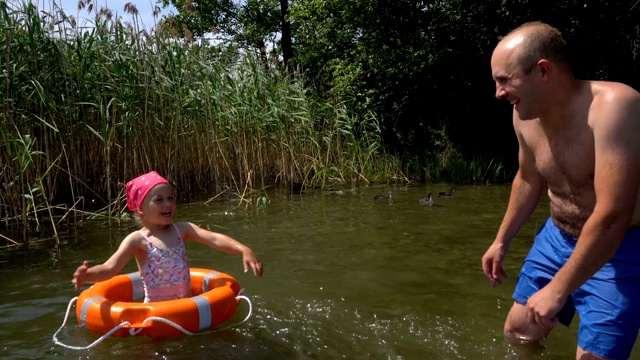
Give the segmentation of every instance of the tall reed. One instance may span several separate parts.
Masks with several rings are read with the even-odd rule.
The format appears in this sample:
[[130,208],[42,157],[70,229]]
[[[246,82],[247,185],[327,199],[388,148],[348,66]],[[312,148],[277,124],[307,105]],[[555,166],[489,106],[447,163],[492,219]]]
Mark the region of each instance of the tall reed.
[[213,194],[227,188],[235,190],[294,183],[325,187],[334,182],[378,181],[401,173],[398,162],[382,153],[379,125],[375,114],[351,114],[340,97],[321,99],[311,95],[302,78],[285,75],[271,64],[265,64],[250,52],[231,48],[203,47],[191,39],[177,38],[169,23],[162,23],[150,31],[140,30],[138,14],[133,5],[127,8],[131,21],[115,18],[108,8],[95,9],[89,0],[80,2],[93,17],[92,26],[84,27],[58,9],[52,13],[41,13],[28,1],[14,9],[0,1],[0,67],[3,73],[0,87],[3,103],[0,113],[0,216],[5,228],[20,228],[23,243],[46,222],[54,228],[62,218],[70,219],[68,212],[90,203],[105,207],[107,216],[116,218],[124,208],[122,186],[127,180],[153,168],[174,182],[179,197]]

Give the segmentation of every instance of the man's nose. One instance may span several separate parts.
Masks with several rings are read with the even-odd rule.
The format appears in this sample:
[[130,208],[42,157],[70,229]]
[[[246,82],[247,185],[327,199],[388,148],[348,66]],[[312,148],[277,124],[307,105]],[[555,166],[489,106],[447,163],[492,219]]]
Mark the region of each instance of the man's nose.
[[501,99],[505,97],[506,96],[506,92],[502,86],[497,82],[496,83],[496,91],[495,96],[497,99]]

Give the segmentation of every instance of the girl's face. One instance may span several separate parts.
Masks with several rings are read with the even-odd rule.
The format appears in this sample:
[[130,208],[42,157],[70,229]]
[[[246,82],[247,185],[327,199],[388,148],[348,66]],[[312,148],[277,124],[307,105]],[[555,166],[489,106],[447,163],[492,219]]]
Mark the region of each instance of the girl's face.
[[176,207],[172,186],[166,183],[162,183],[155,186],[151,189],[145,198],[139,210],[140,215],[144,222],[149,222],[158,225],[167,225],[172,223],[172,219],[175,213]]

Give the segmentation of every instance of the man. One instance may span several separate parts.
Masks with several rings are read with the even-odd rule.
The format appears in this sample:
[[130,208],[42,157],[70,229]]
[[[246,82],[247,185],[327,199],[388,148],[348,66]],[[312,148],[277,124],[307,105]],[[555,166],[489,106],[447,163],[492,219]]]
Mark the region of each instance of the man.
[[558,30],[544,23],[534,22],[521,26],[504,37],[495,48],[491,60],[492,73],[496,84],[496,97],[510,102],[513,106],[513,124],[519,145],[519,169],[513,181],[508,206],[495,240],[482,258],[483,271],[492,287],[501,283],[506,274],[502,265],[511,241],[535,209],[545,187],[550,199],[550,218],[540,230],[522,268],[513,296],[515,300],[505,322],[504,332],[507,338],[534,342],[545,338],[558,322],[568,325],[576,309],[580,317],[579,336],[575,359],[628,359],[637,337],[640,325],[640,204],[638,200],[640,184],[640,93],[621,83],[579,80],[575,78],[565,52],[566,44]]

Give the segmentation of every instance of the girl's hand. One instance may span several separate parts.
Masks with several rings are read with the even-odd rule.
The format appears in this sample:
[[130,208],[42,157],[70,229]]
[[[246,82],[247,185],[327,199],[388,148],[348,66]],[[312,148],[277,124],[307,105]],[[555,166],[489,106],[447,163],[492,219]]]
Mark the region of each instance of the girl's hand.
[[248,249],[242,253],[243,258],[244,272],[248,272],[250,266],[251,267],[255,276],[261,277],[263,272],[263,267],[261,262],[253,252],[252,250]]
[[82,265],[78,267],[76,271],[74,272],[72,281],[73,285],[74,283],[75,289],[78,289],[85,283],[87,274],[88,266],[88,261],[85,260]]

